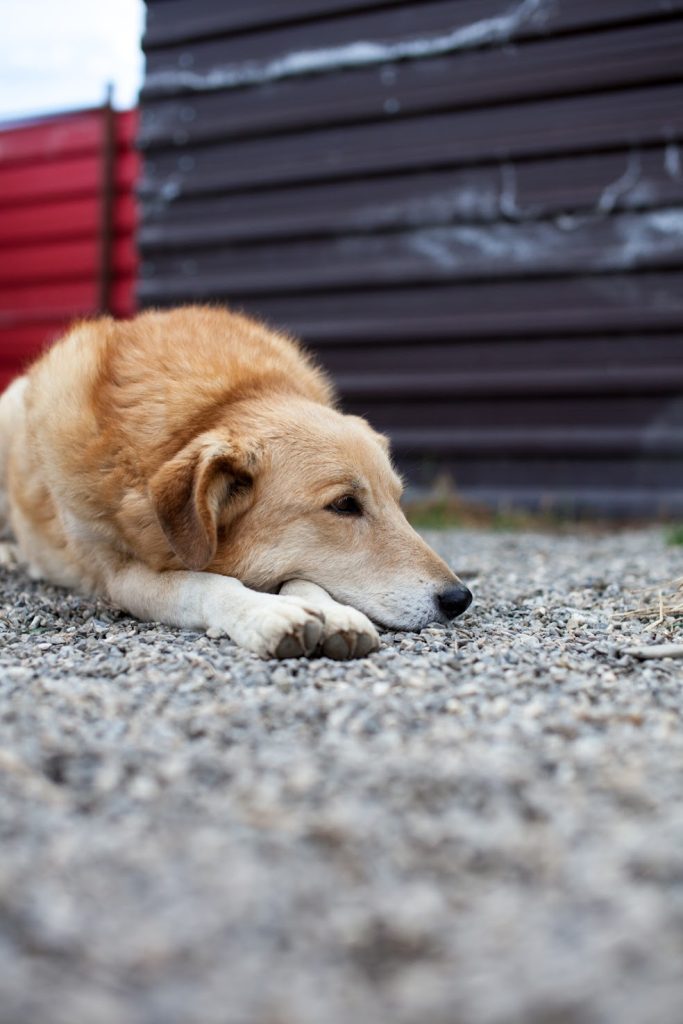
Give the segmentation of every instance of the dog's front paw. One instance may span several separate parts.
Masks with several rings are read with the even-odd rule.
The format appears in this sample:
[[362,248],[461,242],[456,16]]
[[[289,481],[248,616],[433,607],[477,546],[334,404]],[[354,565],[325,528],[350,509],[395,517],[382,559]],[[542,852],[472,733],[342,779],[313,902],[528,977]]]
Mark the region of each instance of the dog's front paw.
[[212,629],[212,633],[227,632],[235,642],[263,658],[275,658],[279,659],[309,657],[318,649],[323,633],[323,614],[300,599],[293,597],[261,595],[260,607],[238,623],[232,623],[229,629]]
[[379,636],[372,622],[361,612],[349,606],[338,604],[324,607],[325,619],[322,636],[319,647],[319,653],[336,660],[346,660],[363,657],[379,649],[380,643]]

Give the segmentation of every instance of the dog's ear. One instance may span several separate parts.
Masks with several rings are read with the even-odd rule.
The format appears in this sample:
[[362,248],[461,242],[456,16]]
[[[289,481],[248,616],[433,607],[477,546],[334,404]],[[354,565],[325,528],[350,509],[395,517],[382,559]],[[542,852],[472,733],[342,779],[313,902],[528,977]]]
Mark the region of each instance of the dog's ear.
[[243,448],[215,433],[207,433],[195,439],[174,457],[162,465],[149,482],[149,493],[160,525],[173,550],[187,568],[200,571],[211,562],[216,553],[219,522],[223,526],[231,514],[236,514],[248,505],[254,478],[261,454],[257,449]]

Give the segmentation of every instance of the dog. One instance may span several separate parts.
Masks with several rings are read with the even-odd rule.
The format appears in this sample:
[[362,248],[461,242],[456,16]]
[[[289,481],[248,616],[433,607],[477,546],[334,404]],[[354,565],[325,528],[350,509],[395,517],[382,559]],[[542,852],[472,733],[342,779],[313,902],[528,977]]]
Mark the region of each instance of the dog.
[[465,611],[472,599],[468,589],[407,522],[399,504],[403,486],[390,461],[388,441],[361,418],[338,411],[331,382],[295,341],[244,315],[213,307],[190,306],[167,311],[147,311],[126,322],[106,317],[76,324],[0,397],[0,521],[14,538],[3,547],[3,560],[22,563],[33,577],[103,598],[138,618],[225,636],[262,657],[282,658],[319,655],[342,659],[365,656],[379,647],[377,628],[417,631],[433,621],[445,623]]

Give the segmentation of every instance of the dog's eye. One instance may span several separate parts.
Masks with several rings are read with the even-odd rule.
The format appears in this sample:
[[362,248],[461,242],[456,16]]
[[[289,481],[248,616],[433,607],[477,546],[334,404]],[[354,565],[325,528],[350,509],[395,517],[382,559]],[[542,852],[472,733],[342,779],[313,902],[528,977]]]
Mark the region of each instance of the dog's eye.
[[339,515],[348,516],[359,516],[363,514],[362,508],[358,501],[351,495],[345,495],[328,505],[327,509],[334,512]]

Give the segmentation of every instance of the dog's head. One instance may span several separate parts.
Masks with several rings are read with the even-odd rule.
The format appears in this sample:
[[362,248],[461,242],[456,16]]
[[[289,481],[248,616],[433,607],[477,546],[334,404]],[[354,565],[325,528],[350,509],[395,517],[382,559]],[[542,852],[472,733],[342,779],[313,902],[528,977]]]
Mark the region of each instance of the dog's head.
[[431,621],[448,621],[464,611],[472,600],[469,591],[409,525],[400,507],[401,483],[390,463],[387,441],[359,417],[343,415],[328,407],[297,398],[254,402],[244,407],[237,416],[196,439],[157,471],[149,488],[157,518],[178,559],[187,567],[230,575],[259,590],[274,591],[287,579],[306,579],[321,586],[336,599],[360,609],[381,626],[398,629],[419,629]]

